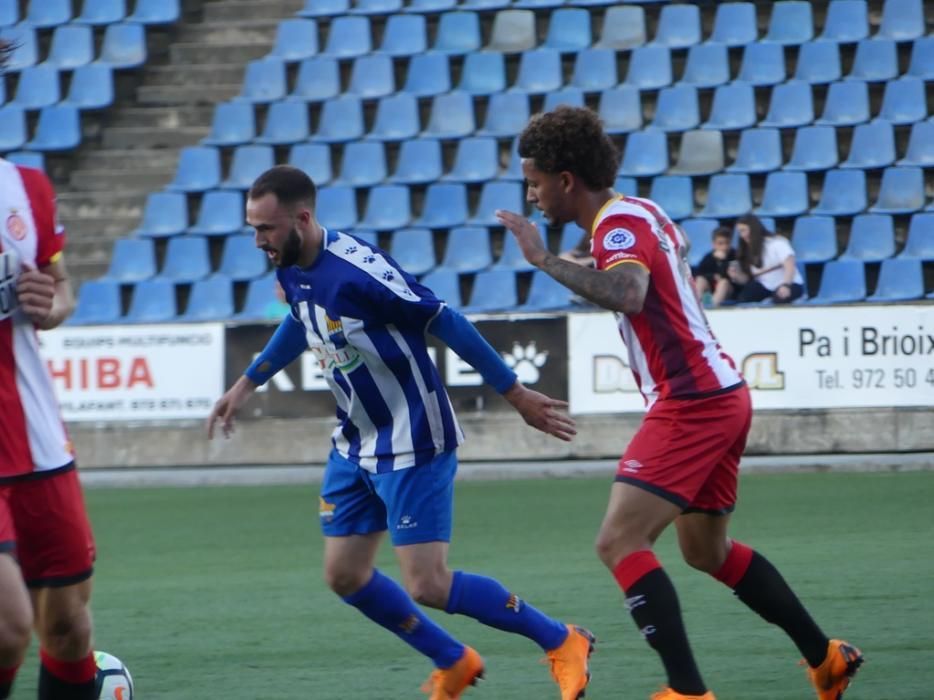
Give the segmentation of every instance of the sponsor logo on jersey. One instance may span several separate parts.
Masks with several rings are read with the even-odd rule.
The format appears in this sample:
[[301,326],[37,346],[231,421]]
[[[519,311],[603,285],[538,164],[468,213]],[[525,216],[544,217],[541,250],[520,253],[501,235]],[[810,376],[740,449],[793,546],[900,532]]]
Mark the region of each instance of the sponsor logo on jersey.
[[336,509],[336,505],[325,501],[323,497],[319,497],[319,514],[321,518],[330,521],[333,517]]
[[400,519],[397,525],[396,530],[403,530],[416,528],[418,526],[418,522],[412,516],[408,515],[403,515]]
[[636,240],[635,235],[629,230],[622,228],[617,228],[610,231],[604,236],[603,245],[606,250],[622,250],[630,248],[635,244]]
[[25,221],[15,208],[10,210],[10,213],[6,220],[6,229],[10,236],[16,240],[21,241],[26,237],[28,227]]

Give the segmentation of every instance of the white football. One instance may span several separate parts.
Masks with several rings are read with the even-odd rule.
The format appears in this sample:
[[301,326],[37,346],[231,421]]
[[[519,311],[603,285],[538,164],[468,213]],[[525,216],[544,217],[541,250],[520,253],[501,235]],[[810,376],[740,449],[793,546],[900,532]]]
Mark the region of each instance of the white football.
[[120,659],[106,652],[95,651],[94,656],[97,667],[96,686],[99,700],[134,700],[134,688],[132,678],[129,671]]

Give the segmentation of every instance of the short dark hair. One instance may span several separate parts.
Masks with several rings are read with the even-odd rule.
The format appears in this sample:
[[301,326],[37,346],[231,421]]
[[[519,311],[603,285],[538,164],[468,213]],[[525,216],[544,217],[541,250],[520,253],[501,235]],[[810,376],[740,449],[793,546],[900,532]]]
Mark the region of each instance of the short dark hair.
[[287,165],[276,165],[263,173],[254,181],[248,193],[248,198],[256,200],[270,193],[275,195],[281,205],[292,206],[301,202],[308,202],[313,208],[316,200],[316,186],[310,177],[301,169]]
[[713,230],[711,238],[712,240],[720,238],[724,238],[732,240],[733,234],[732,230],[730,228],[723,226],[719,226]]
[[562,105],[552,111],[533,116],[519,137],[518,150],[520,157],[532,159],[539,170],[551,174],[567,171],[581,178],[588,188],[595,191],[613,186],[618,168],[620,154],[613,140],[606,134],[599,116],[590,109]]

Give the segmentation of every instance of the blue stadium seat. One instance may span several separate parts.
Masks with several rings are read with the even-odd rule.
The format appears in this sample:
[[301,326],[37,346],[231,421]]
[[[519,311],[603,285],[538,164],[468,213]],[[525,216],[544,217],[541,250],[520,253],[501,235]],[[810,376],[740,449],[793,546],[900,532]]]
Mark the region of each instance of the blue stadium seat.
[[139,67],[146,63],[148,55],[144,25],[129,23],[115,23],[107,26],[104,35],[99,61],[110,65],[115,69],[127,69]]
[[511,4],[511,0],[461,0],[461,7],[482,11],[497,10],[506,8]]
[[244,227],[244,202],[242,193],[238,190],[212,190],[205,193],[202,199],[198,217],[194,225],[188,228],[188,233],[206,236],[224,236],[241,231]]
[[819,291],[817,295],[808,299],[806,303],[815,305],[839,303],[850,303],[862,301],[866,296],[866,285],[864,264],[860,261],[852,260],[833,260],[824,265]]
[[42,64],[25,68],[20,72],[19,79],[15,96],[11,103],[19,106],[27,110],[38,110],[44,107],[56,104],[61,100],[59,73],[55,67],[48,65]]
[[836,42],[830,41],[816,41],[804,43],[800,47],[794,78],[811,84],[821,84],[832,83],[841,79],[842,73],[839,48]]
[[922,298],[924,294],[924,281],[921,261],[908,258],[896,258],[883,260],[881,265],[875,293],[866,298],[868,302],[888,302],[905,301]]
[[713,174],[724,170],[724,148],[722,132],[711,130],[690,130],[682,133],[677,162],[669,171],[670,175],[704,176]]
[[87,1],[83,3],[81,14],[73,20],[73,23],[100,26],[123,21],[126,17],[126,0],[97,0]]
[[82,136],[79,111],[73,105],[65,104],[59,104],[46,107],[40,111],[38,122],[33,140],[26,144],[26,149],[41,151],[62,151],[75,149],[81,142]]
[[853,132],[848,159],[839,166],[843,168],[856,168],[867,169],[882,168],[892,165],[895,159],[895,133],[891,124],[883,120],[875,120],[869,123],[857,125]]
[[314,19],[290,18],[281,21],[278,25],[274,44],[269,56],[284,61],[299,61],[313,56],[318,53],[319,48],[318,37],[318,24]]
[[913,43],[908,71],[908,75],[928,80],[934,80],[934,36],[926,36],[918,39]]
[[210,134],[202,140],[203,144],[218,146],[231,146],[244,144],[254,140],[256,133],[254,110],[251,103],[240,101],[219,103],[214,111]]
[[781,169],[783,161],[781,138],[780,133],[777,129],[767,128],[745,129],[741,134],[735,160],[732,165],[726,168],[727,172],[746,173],[765,173]]
[[93,110],[107,108],[113,104],[115,97],[113,72],[110,66],[96,63],[80,66],[75,69],[72,76],[68,94],[65,103],[70,104],[81,110]]
[[596,92],[615,87],[618,82],[616,55],[613,50],[605,48],[589,48],[581,51],[576,55],[573,74],[569,84],[587,92]]
[[433,183],[427,187],[423,204],[421,216],[412,223],[416,226],[437,229],[448,228],[461,225],[466,222],[468,215],[467,193],[466,186],[460,183]]
[[458,91],[436,96],[432,100],[431,111],[428,124],[423,135],[436,138],[449,139],[461,138],[472,134],[476,128],[472,99],[469,94]]
[[459,226],[451,229],[448,234],[446,244],[444,258],[441,265],[446,268],[460,273],[475,272],[488,268],[492,263],[491,244],[489,230],[484,226]]
[[773,88],[768,112],[766,118],[760,122],[759,126],[764,127],[787,128],[804,126],[814,122],[813,98],[811,86],[803,81],[790,81]]
[[181,14],[180,0],[136,0],[134,12],[127,17],[127,21],[148,25],[173,24],[179,21]]
[[775,43],[755,43],[746,45],[743,51],[741,66],[737,80],[759,86],[776,85],[785,81],[786,75],[786,69],[783,45]]
[[373,129],[365,138],[382,141],[403,141],[416,137],[420,129],[418,107],[416,96],[402,92],[382,98],[378,103],[375,121]]
[[460,291],[460,280],[457,272],[443,267],[438,267],[426,274],[419,282],[433,291],[436,297],[446,302],[451,308],[459,310],[462,306]]
[[746,83],[735,82],[717,87],[714,92],[709,120],[701,125],[704,129],[727,130],[747,129],[755,125],[757,120],[754,87]]
[[591,20],[589,11],[582,8],[560,8],[552,12],[549,22],[548,31],[542,47],[568,53],[575,53],[588,47],[592,44],[591,31]]
[[296,13],[300,17],[332,17],[347,14],[351,9],[351,5],[350,0],[306,0],[304,7]]
[[924,174],[922,168],[912,167],[892,167],[884,169],[877,202],[868,210],[873,213],[898,214],[907,214],[924,208],[925,193],[924,188]]
[[509,269],[518,272],[526,272],[535,269],[524,257],[519,246],[516,237],[507,231],[504,235],[502,251],[494,266],[495,269]]
[[122,314],[120,284],[113,280],[103,279],[85,281],[79,288],[75,313],[68,319],[67,325],[83,325],[108,324],[117,322]]
[[285,63],[278,59],[270,58],[248,61],[239,98],[254,103],[268,103],[282,100],[287,95],[287,85]]
[[856,259],[866,262],[877,262],[893,256],[895,251],[895,236],[893,219],[890,215],[876,214],[862,214],[855,217],[852,222],[847,246],[840,259]]
[[232,189],[245,190],[249,189],[258,176],[275,165],[275,155],[272,147],[265,145],[243,145],[235,149],[231,163],[228,178],[222,182],[220,186],[225,189]]
[[897,41],[907,41],[919,38],[925,34],[925,21],[922,0],[885,0],[882,13],[882,20],[876,36],[888,38]]
[[485,48],[486,50],[497,51],[510,54],[517,53],[535,48],[538,42],[535,20],[535,13],[530,10],[502,10],[495,14],[489,41]]
[[868,121],[870,117],[868,85],[864,82],[855,80],[833,82],[829,88],[822,116],[816,120],[817,124],[836,126],[851,126]]
[[408,225],[412,218],[409,189],[406,185],[390,184],[386,185],[377,185],[369,190],[364,218],[360,223],[362,227],[378,230],[394,230]]
[[168,184],[166,188],[171,191],[190,192],[199,192],[208,190],[218,187],[222,178],[220,153],[217,148],[200,146],[182,147],[173,181]]
[[[589,237],[589,233],[585,233],[582,229],[573,222],[568,222],[562,229],[561,239],[560,243],[559,250],[564,251],[578,246],[585,235]],[[625,192],[625,188],[617,187],[614,188],[618,192]],[[541,228],[541,224],[538,226]]]
[[749,179],[746,174],[717,174],[710,178],[707,195],[707,203],[699,215],[709,218],[734,218],[749,212],[752,208],[752,200]]
[[306,103],[299,101],[281,101],[270,104],[264,128],[261,134],[255,138],[256,143],[274,145],[286,145],[298,143],[307,140],[310,134],[308,107]]
[[583,91],[574,87],[566,87],[546,94],[542,110],[544,112],[549,112],[562,105],[566,105],[576,107],[586,107]]
[[862,80],[869,82],[881,82],[895,79],[898,74],[898,62],[896,44],[892,39],[864,39],[858,42],[852,68],[847,78]]
[[347,59],[365,55],[372,51],[371,27],[369,18],[364,16],[338,16],[331,21],[323,54],[340,59]]
[[254,279],[266,274],[268,267],[268,259],[265,252],[256,247],[254,236],[245,234],[230,235],[225,239],[219,268],[219,272],[234,281],[245,281]]
[[0,0],[0,27],[7,27],[15,25],[20,20],[19,0]]
[[622,85],[615,87],[609,88],[601,92],[598,105],[598,112],[604,123],[605,130],[611,134],[627,133],[641,129],[643,124],[642,108],[639,89],[631,85]]
[[838,254],[835,221],[832,217],[822,216],[802,216],[795,219],[791,241],[795,254],[796,260],[801,263],[823,263],[836,258]]
[[453,168],[443,179],[456,182],[473,183],[480,183],[495,179],[499,169],[499,148],[496,140],[488,137],[468,137],[458,142]]
[[151,238],[122,238],[115,240],[108,270],[105,277],[123,283],[135,282],[153,277],[156,273],[156,264],[155,247]]
[[406,80],[402,91],[417,97],[430,97],[447,92],[451,90],[450,63],[447,55],[433,52],[414,55],[409,64]]
[[852,216],[861,212],[867,207],[866,180],[864,171],[836,169],[827,171],[824,181],[819,202],[810,212],[816,215],[839,216]]
[[694,202],[692,181],[689,176],[660,176],[653,179],[649,198],[659,204],[671,219],[679,220],[692,216],[694,209]]
[[495,210],[502,209],[522,214],[524,210],[524,192],[521,183],[500,180],[485,183],[481,191],[479,202],[474,216],[468,220],[468,224],[494,226],[500,225],[495,215]]
[[886,83],[882,104],[878,117],[894,124],[912,124],[928,117],[927,101],[924,81],[919,78],[911,77],[903,77],[903,78]]
[[179,283],[189,283],[205,277],[211,273],[211,265],[207,238],[200,236],[178,236],[169,239],[166,249],[165,258],[159,277]]
[[0,33],[0,38],[14,47],[12,54],[8,57],[7,70],[11,72],[19,71],[28,66],[35,65],[38,61],[38,42],[35,28],[26,22],[22,22],[12,27],[4,28]]
[[433,139],[420,139],[415,138],[405,140],[401,144],[395,171],[388,181],[400,184],[427,184],[441,178],[443,170],[442,153],[440,141]]
[[45,63],[61,70],[71,70],[89,63],[94,59],[94,49],[93,32],[91,27],[69,24],[58,26],[54,31],[48,57]]
[[7,100],[7,94],[6,85],[5,81],[0,80],[0,105],[6,104]]
[[359,229],[355,229],[348,232],[353,235],[353,236],[367,245],[373,247],[378,246],[378,240],[379,236],[377,231]]
[[767,177],[763,194],[762,203],[754,212],[759,216],[784,217],[797,216],[806,212],[809,206],[807,175],[803,172],[786,171],[770,173]]
[[647,130],[632,132],[627,138],[626,146],[618,174],[636,177],[647,177],[662,174],[668,169],[668,150],[666,133],[658,130]]
[[34,0],[28,3],[28,10],[24,19],[31,25],[40,29],[50,28],[69,23],[73,17],[72,0]]
[[404,15],[404,14],[390,16],[387,21],[379,49],[379,53],[394,57],[416,56],[424,53],[428,48],[426,22],[424,16],[415,14]]
[[300,63],[293,90],[288,99],[300,100],[306,102],[321,102],[338,96],[341,91],[339,64],[337,60],[331,57],[315,56],[304,60]]
[[432,50],[451,55],[461,55],[480,50],[481,46],[481,38],[479,16],[473,12],[456,11],[441,13],[435,40]]
[[529,98],[525,93],[515,92],[493,94],[490,99],[485,120],[482,128],[476,131],[477,136],[490,136],[499,138],[510,137],[519,134],[526,125],[530,115],[530,105]]
[[839,160],[836,130],[831,126],[812,126],[799,128],[796,132],[792,154],[790,161],[784,166],[786,170],[813,171],[830,169],[836,167]]
[[725,2],[717,4],[715,19],[710,41],[732,47],[744,46],[757,41],[758,31],[755,5],[751,2]]
[[898,257],[903,258],[915,258],[927,261],[934,261],[934,213],[919,213],[912,216],[904,249]]
[[687,60],[682,78],[680,82],[689,84],[699,88],[710,88],[725,84],[730,81],[730,72],[727,47],[722,44],[706,43],[693,46],[688,51]]
[[333,176],[331,161],[330,148],[327,144],[310,143],[292,145],[288,159],[288,163],[304,171],[319,187],[328,184]]
[[436,259],[433,235],[430,229],[424,228],[404,228],[394,232],[390,240],[389,252],[392,258],[406,271],[415,276],[421,276],[436,266]]
[[638,179],[631,177],[618,175],[615,179],[613,188],[615,192],[622,194],[627,194],[635,196],[638,194]]
[[649,126],[666,131],[683,131],[696,128],[699,124],[700,119],[697,89],[689,85],[678,84],[674,86],[662,89],[658,95],[654,120]]
[[457,4],[457,0],[410,0],[408,6],[403,10],[406,12],[414,12],[430,14],[438,13],[442,13],[454,10]]
[[364,133],[364,121],[362,104],[358,96],[344,95],[324,103],[317,131],[311,139],[315,141],[333,143],[351,141],[361,138]]
[[14,151],[4,155],[5,159],[17,165],[34,168],[35,169],[45,171],[45,160],[43,154],[24,151]]
[[373,54],[357,57],[353,62],[350,82],[347,92],[365,99],[377,98],[392,94],[396,91],[393,60],[390,56],[382,54]]
[[698,6],[693,4],[665,4],[662,8],[653,44],[666,46],[673,49],[685,48],[701,41],[701,31],[700,12]]
[[163,237],[178,235],[185,232],[189,225],[188,218],[188,207],[186,194],[179,192],[155,192],[148,195],[141,223],[138,229],[134,232],[136,236]]
[[351,12],[357,14],[373,15],[386,14],[390,14],[403,11],[402,0],[356,0],[353,8]]
[[[917,166],[927,168],[934,167],[934,121],[916,122],[912,127],[905,156],[897,164],[901,166]],[[894,136],[893,138],[893,150],[894,148]]]
[[499,174],[499,179],[512,180],[516,180],[520,181],[524,180],[524,176],[521,165],[521,159],[518,153],[518,136],[512,142],[509,153],[509,161],[505,170]]
[[631,53],[625,83],[641,90],[656,90],[670,85],[673,79],[670,48],[664,46],[648,45],[635,48]]
[[[254,320],[267,319],[271,317],[276,318],[285,315],[278,312],[278,305],[274,305],[276,298],[275,294],[276,286],[276,277],[275,272],[271,272],[252,280],[248,284],[243,309],[233,317],[237,320]],[[271,309],[277,310],[271,314]]]
[[511,270],[505,269],[491,269],[477,273],[472,290],[468,306],[464,308],[464,313],[480,313],[502,311],[514,308],[518,305],[518,297],[515,273]]
[[767,33],[763,40],[765,42],[772,42],[784,45],[798,45],[809,41],[814,37],[813,17],[810,3],[802,0],[784,0],[772,4],[772,11]]
[[327,228],[345,231],[354,229],[358,223],[358,213],[354,188],[337,186],[330,186],[319,189],[316,204],[316,214],[320,223]]
[[127,323],[158,323],[176,320],[177,314],[176,287],[172,280],[159,277],[141,281],[134,285],[129,309],[127,315],[121,321]]
[[607,9],[602,26],[600,39],[596,42],[595,47],[617,51],[628,50],[640,47],[646,43],[646,29],[645,12],[642,7],[631,5],[617,5],[610,3],[616,5]]
[[370,187],[380,183],[387,178],[387,163],[384,145],[377,141],[359,141],[349,143],[344,146],[340,176],[331,184],[363,188]]
[[522,311],[531,312],[563,309],[571,306],[572,291],[543,271],[535,271],[533,274],[526,302],[520,307]]
[[205,321],[229,319],[233,316],[234,308],[233,288],[231,280],[224,275],[214,274],[207,278],[195,281],[192,287],[185,313],[181,315],[179,320],[186,321]]
[[561,54],[557,51],[546,47],[523,52],[520,58],[517,78],[510,90],[530,94],[542,94],[559,89],[563,83],[561,60]]
[[12,151],[23,147],[28,138],[25,112],[21,107],[13,105],[0,106],[0,152]]
[[506,89],[505,59],[502,53],[492,52],[475,52],[469,54],[465,57],[458,90],[474,95],[491,95],[502,91]]
[[701,260],[712,248],[712,233],[720,225],[716,219],[687,219],[680,222],[680,226],[685,233],[689,242],[688,261],[692,267],[697,266]]
[[822,33],[819,39],[841,43],[853,43],[868,37],[868,12],[866,0],[832,0],[828,5]]

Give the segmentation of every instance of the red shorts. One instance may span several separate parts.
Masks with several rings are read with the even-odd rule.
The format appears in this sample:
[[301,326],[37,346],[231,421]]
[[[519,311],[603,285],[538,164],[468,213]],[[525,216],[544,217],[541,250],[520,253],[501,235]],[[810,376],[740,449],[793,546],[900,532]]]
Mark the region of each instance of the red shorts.
[[71,466],[46,474],[0,484],[0,551],[15,552],[27,586],[34,588],[72,585],[91,577],[95,555],[95,546],[76,469]]
[[687,512],[730,513],[736,504],[738,467],[747,439],[752,413],[748,388],[744,385],[726,393],[695,399],[669,399],[657,401],[650,409],[619,463],[616,480],[638,486],[676,504]]

